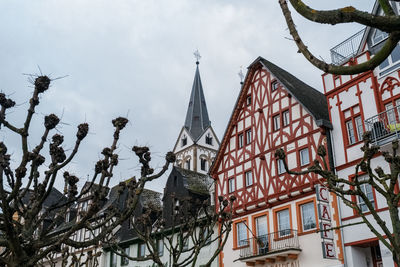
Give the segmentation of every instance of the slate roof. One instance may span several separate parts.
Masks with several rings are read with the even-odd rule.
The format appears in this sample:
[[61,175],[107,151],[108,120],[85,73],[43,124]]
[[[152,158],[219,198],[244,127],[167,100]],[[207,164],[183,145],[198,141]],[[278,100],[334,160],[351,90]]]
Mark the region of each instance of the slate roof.
[[211,124],[209,118],[205,99],[202,86],[199,70],[199,67],[197,63],[196,71],[193,84],[189,103],[184,126],[187,129],[194,141],[196,141],[204,132]]
[[332,127],[329,119],[329,115],[327,103],[326,98],[322,93],[310,86],[288,72],[269,61],[261,57],[259,57],[255,62],[260,61],[277,79],[303,106],[305,108],[312,114],[315,119],[318,126]]
[[[44,200],[43,205],[46,208],[50,207],[53,205],[60,204],[66,201],[67,201],[67,199],[60,191],[53,187],[50,192],[50,193],[46,199]],[[24,204],[28,204],[32,193],[32,190],[29,190],[26,194],[22,200],[22,201]]]
[[192,171],[175,166],[173,167],[182,175],[185,188],[192,192],[200,194],[205,194],[209,195],[210,193],[209,189],[212,183],[211,179],[208,175],[202,174]]

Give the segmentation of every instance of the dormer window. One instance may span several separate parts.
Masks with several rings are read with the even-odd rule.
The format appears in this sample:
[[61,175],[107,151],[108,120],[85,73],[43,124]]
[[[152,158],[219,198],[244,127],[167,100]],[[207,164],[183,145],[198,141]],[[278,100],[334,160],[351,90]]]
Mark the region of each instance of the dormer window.
[[388,33],[386,32],[384,32],[378,29],[376,29],[373,36],[372,41],[373,41],[373,45],[375,45],[386,39],[388,37]]
[[185,134],[181,140],[182,147],[186,145],[187,145],[187,138]]
[[271,84],[271,90],[274,91],[278,88],[278,82],[277,81],[273,81]]
[[246,99],[246,105],[249,106],[250,106],[252,101],[251,102],[252,98],[251,100],[251,95],[248,95]]
[[212,140],[213,142],[212,138],[213,139],[211,135],[210,134],[207,134],[206,138],[205,136],[205,140],[206,144],[211,145],[212,145]]

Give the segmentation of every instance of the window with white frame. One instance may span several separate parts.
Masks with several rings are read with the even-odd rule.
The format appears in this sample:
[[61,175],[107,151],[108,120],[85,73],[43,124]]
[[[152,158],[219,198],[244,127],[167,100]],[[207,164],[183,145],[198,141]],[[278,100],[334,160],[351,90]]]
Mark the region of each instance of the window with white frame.
[[356,105],[342,112],[345,120],[345,125],[347,137],[347,143],[350,145],[360,141],[362,141],[362,137],[364,132],[364,126],[360,108],[359,105]]
[[[129,259],[125,256],[121,256],[121,266],[125,266],[129,264]],[[121,254],[124,254],[128,256],[129,256],[130,251],[129,246],[124,248],[123,249],[123,253]]]
[[243,134],[239,134],[238,137],[238,147],[241,148],[243,147]]
[[146,251],[146,247],[145,243],[140,243],[138,246],[138,255],[137,253],[138,258],[144,258],[145,256]]
[[274,131],[276,131],[280,129],[280,115],[278,114],[279,115],[275,115],[273,118],[273,127]]
[[301,166],[304,166],[309,164],[310,163],[309,150],[308,148],[303,148],[305,149],[301,149],[299,153],[300,155],[300,160]]
[[235,187],[235,178],[232,178],[228,180],[228,192],[231,193],[235,191],[236,190]]
[[274,91],[278,88],[278,82],[277,81],[273,81],[271,84],[271,90]]
[[315,210],[314,202],[310,202],[305,204],[300,205],[301,214],[302,230],[305,231],[306,231],[317,228],[316,227],[316,223]]
[[279,211],[276,213],[278,225],[278,233],[279,237],[289,235],[290,233],[290,218],[289,209],[286,209]]
[[111,250],[110,255],[110,267],[117,267],[117,255],[113,252]]
[[237,243],[237,247],[240,247],[248,245],[247,234],[247,228],[245,224],[245,222],[240,222],[236,224]]
[[379,66],[379,70],[382,71],[378,74],[381,76],[386,74],[390,72],[398,67],[400,63],[400,46],[398,45],[397,45],[392,52]]
[[157,246],[158,256],[163,256],[164,250],[164,243],[162,239],[158,239],[160,240],[157,240]]
[[[360,185],[361,192],[362,191],[372,205],[374,208],[375,206],[375,201],[373,193],[373,189],[371,185],[368,183],[364,183]],[[365,202],[361,196],[357,196],[358,200],[358,205],[362,212],[367,212],[369,211],[368,207]],[[363,177],[359,177],[358,180],[360,182],[367,181],[369,178],[365,176]]]
[[372,39],[373,45],[375,45],[386,39],[388,37],[388,33],[380,30],[379,29],[375,29],[375,33],[374,31]]
[[246,172],[245,173],[245,182],[246,186],[251,186],[253,183],[252,171],[248,171]]
[[284,162],[282,159],[278,159],[277,161],[277,165],[278,175],[285,173],[285,169]]
[[252,101],[251,102],[252,98],[251,100],[251,95],[248,95],[246,99],[246,105],[249,106],[250,106]]
[[282,120],[283,127],[288,126],[290,123],[290,115],[289,110],[287,110],[283,112],[282,115],[282,119],[283,121]]
[[246,131],[246,145],[249,145],[251,143],[252,139],[252,133],[251,129],[250,129]]

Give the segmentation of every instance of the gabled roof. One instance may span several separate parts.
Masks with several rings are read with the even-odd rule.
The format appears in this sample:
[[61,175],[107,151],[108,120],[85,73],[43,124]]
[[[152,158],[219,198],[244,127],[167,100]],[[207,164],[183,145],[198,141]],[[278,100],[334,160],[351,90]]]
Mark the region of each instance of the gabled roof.
[[260,61],[276,78],[303,106],[314,118],[319,126],[332,127],[329,121],[329,114],[327,106],[326,97],[320,92],[314,88],[308,85],[288,72],[282,69],[276,65],[265,59],[260,56],[256,61],[256,62]]
[[197,140],[200,135],[204,132],[211,123],[209,119],[204,95],[200,75],[199,71],[198,62],[197,64],[196,71],[193,84],[189,103],[184,126],[188,131],[193,139],[193,140]]
[[220,149],[219,149],[214,162],[211,167],[209,172],[211,175],[217,171],[215,168],[222,157],[225,149],[229,141],[230,135],[241,110],[242,105],[247,96],[246,90],[251,82],[251,78],[257,69],[263,66],[271,72],[276,78],[289,92],[293,96],[314,118],[318,126],[323,126],[329,128],[333,127],[330,122],[326,99],[324,95],[312,87],[306,84],[288,72],[267,60],[259,56],[248,68],[245,80],[242,85],[241,90],[235,104],[221,143]]
[[212,182],[208,175],[202,174],[175,166],[174,165],[175,170],[181,174],[183,178],[184,187],[190,191],[196,193],[200,194],[209,195],[210,193],[210,186]]
[[[359,46],[357,54],[361,54],[363,51],[365,47],[365,45],[367,41],[367,39],[373,29],[373,28],[369,27],[366,27],[361,41]],[[376,1],[371,12],[371,14],[376,15],[378,14],[380,6],[378,0],[376,0]]]

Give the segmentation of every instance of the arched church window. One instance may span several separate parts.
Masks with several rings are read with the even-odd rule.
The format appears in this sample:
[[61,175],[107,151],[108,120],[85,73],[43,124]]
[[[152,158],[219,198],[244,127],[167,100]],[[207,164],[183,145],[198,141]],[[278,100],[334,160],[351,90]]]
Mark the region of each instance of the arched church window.
[[206,165],[207,161],[205,160],[207,159],[201,158],[200,159],[201,170],[206,171],[207,170],[206,167],[207,169]]

